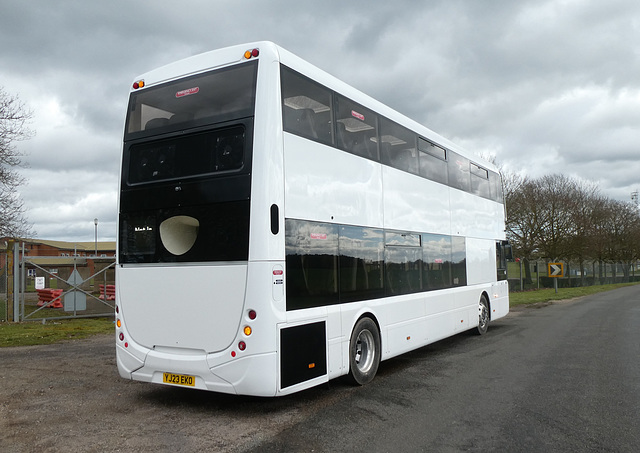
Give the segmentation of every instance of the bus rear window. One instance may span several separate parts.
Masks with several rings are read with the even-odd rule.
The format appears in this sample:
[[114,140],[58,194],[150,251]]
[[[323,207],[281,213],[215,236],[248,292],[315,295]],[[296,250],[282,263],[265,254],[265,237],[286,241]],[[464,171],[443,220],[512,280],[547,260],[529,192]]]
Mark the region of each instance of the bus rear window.
[[245,149],[245,128],[241,125],[188,135],[182,135],[161,140],[134,144],[128,149],[129,159],[129,166],[127,176],[127,184],[133,184],[146,183],[239,170],[243,168]]
[[125,139],[158,134],[165,132],[252,116],[254,112],[257,65],[256,61],[213,71],[148,88],[132,93],[130,100]]

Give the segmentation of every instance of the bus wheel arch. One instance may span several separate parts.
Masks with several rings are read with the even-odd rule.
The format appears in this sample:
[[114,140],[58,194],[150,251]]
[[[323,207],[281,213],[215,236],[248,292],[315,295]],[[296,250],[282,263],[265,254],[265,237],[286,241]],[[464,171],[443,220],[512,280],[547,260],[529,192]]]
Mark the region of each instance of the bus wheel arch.
[[355,324],[350,337],[349,346],[349,367],[348,380],[355,385],[365,385],[372,381],[376,374],[381,360],[382,349],[381,344],[381,337],[379,325],[373,316],[369,314],[363,314]]
[[480,297],[478,304],[478,326],[472,331],[478,335],[483,335],[487,332],[491,319],[491,314],[490,299],[486,292],[483,292]]

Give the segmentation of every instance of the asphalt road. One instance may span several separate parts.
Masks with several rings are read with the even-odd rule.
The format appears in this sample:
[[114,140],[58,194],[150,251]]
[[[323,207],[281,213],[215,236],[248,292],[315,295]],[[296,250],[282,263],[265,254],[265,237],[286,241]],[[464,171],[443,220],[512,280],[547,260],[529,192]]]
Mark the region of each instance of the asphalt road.
[[0,451],[110,451],[359,452],[552,451],[575,452],[600,451],[633,452],[640,450],[640,286],[624,288],[579,300],[519,310],[492,324],[484,337],[462,334],[382,363],[377,376],[367,387],[351,387],[341,380],[287,397],[273,399],[238,397],[120,380],[115,369],[113,338],[103,337],[48,346],[0,349]]
[[254,451],[364,451],[368,452],[427,451],[581,452],[590,451],[640,452],[640,287],[630,287],[575,301],[519,311],[491,326],[487,335],[480,337],[460,335],[384,363],[374,383],[342,398],[330,407],[294,424],[274,438],[257,446]]

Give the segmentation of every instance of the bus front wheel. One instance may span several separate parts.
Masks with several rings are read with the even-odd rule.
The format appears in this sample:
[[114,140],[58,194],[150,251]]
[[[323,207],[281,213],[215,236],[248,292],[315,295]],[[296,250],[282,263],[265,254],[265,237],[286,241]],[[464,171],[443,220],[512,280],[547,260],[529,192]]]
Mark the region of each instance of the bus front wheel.
[[475,329],[475,333],[479,335],[483,335],[487,332],[490,321],[490,310],[488,301],[485,295],[483,294],[480,299],[478,306],[478,316],[479,316],[477,329]]
[[369,317],[364,317],[357,322],[351,335],[349,347],[349,373],[348,378],[353,384],[360,385],[364,385],[372,381],[377,371],[380,362],[381,352],[381,344],[380,335],[376,324]]

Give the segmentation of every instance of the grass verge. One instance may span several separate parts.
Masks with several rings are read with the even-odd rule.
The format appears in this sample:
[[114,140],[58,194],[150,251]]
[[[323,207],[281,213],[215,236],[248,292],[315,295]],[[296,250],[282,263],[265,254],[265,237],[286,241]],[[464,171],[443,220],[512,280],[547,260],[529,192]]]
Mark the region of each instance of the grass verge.
[[[114,332],[113,318],[79,318],[81,319],[59,320],[48,321],[44,324],[35,322],[13,323],[0,322],[0,347],[6,347],[50,344],[65,340],[82,339],[93,335],[110,333]],[[513,307],[586,296],[627,286],[635,285],[640,283],[621,284],[559,289],[557,295],[554,289],[545,289],[510,293],[510,306]]]
[[78,319],[49,321],[44,324],[32,322],[14,323],[0,323],[0,347],[24,346],[50,344],[65,340],[82,339],[94,335],[114,332],[114,323],[113,318],[82,318]]
[[512,307],[552,301],[569,299],[586,296],[615,289],[627,286],[632,286],[640,283],[627,283],[607,285],[600,285],[584,287],[566,288],[559,288],[557,295],[554,289],[544,289],[510,293],[510,306]]

